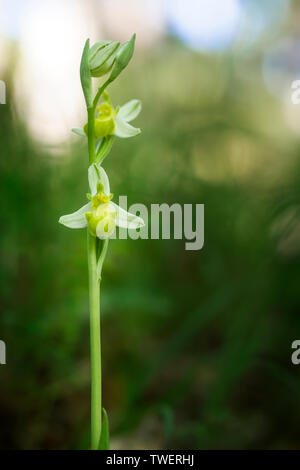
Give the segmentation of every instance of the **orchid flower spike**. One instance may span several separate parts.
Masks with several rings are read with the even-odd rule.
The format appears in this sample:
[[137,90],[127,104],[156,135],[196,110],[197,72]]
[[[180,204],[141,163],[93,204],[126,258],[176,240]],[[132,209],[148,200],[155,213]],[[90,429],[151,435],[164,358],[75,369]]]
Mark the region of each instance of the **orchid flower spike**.
[[76,229],[88,227],[91,234],[100,239],[106,239],[111,237],[115,230],[116,226],[123,228],[134,229],[140,228],[145,225],[143,219],[126,211],[110,200],[114,197],[110,192],[110,186],[108,177],[105,171],[100,165],[95,163],[90,166],[88,170],[88,178],[91,193],[87,195],[90,201],[75,212],[71,214],[65,215],[60,217],[59,222],[69,228]]

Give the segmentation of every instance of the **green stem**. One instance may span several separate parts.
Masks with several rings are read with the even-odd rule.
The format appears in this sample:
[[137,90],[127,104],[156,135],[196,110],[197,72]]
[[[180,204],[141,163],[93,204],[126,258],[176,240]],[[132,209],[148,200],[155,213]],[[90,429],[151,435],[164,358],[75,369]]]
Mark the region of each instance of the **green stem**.
[[[89,290],[90,324],[90,340],[91,362],[91,450],[98,450],[101,435],[102,421],[102,393],[101,356],[100,316],[100,278],[103,264],[107,249],[108,240],[102,242],[100,254],[96,252],[99,242],[97,238],[88,232],[87,236],[88,254]],[[88,115],[88,141],[89,163],[91,166],[96,160],[94,123],[95,109],[97,102],[96,100],[93,105],[87,109]],[[100,90],[100,95],[104,89]]]
[[99,99],[101,95],[109,84],[110,84],[110,79],[108,79],[98,90],[93,101],[93,106],[94,112],[95,112],[97,104],[98,104]]
[[95,139],[94,124],[94,120],[95,110],[93,106],[87,109],[88,115],[88,146],[89,158],[89,162],[90,166],[94,162],[96,157],[95,152]]
[[[97,238],[91,235],[88,230],[87,238],[88,256],[89,288],[90,326],[91,382],[91,449],[96,450],[100,441],[101,431],[102,406],[101,399],[101,352],[100,329],[100,287],[97,274]],[[94,122],[94,114],[95,110],[93,106],[87,109],[88,115],[88,141],[89,165],[95,161],[95,145]]]
[[97,274],[97,238],[92,235],[88,231],[88,260],[89,282],[89,295],[90,317],[90,337],[91,359],[91,446],[92,450],[98,449],[101,433],[102,404],[101,401],[102,396],[101,389],[101,350],[100,327],[100,286]]

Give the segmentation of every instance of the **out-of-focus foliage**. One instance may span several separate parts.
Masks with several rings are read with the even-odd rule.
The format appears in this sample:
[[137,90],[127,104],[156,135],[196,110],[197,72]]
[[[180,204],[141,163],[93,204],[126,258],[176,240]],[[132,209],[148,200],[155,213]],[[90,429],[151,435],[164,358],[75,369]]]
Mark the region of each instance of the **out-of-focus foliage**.
[[[202,251],[185,251],[183,240],[117,240],[111,242],[102,280],[103,404],[111,416],[112,448],[299,448],[300,386],[297,368],[290,363],[291,345],[300,330],[299,304],[300,256],[299,229],[300,179],[299,140],[290,138],[282,117],[280,104],[263,87],[259,57],[203,56],[167,40],[158,52],[137,58],[122,79],[122,87],[110,87],[114,104],[122,104],[133,96],[143,100],[143,112],[137,125],[144,131],[138,138],[117,143],[105,164],[115,196],[127,194],[129,203],[205,203],[205,245]],[[8,105],[0,107],[0,191],[2,204],[1,257],[1,302],[0,337],[7,343],[7,365],[0,368],[0,444],[2,448],[85,448],[89,440],[89,332],[85,236],[82,231],[69,231],[57,223],[59,215],[73,211],[83,203],[87,187],[86,174],[87,156],[85,144],[76,135],[65,148],[49,154],[29,137],[26,130],[26,116],[15,116],[13,101],[8,97]]]

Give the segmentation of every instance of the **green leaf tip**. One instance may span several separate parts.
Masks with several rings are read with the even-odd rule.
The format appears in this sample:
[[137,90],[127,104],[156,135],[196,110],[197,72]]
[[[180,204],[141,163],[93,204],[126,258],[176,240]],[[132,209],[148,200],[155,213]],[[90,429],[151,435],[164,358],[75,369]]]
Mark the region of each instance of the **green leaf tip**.
[[105,409],[103,408],[102,407],[102,412],[103,416],[102,425],[101,435],[99,443],[99,446],[98,450],[109,450],[110,447],[109,442],[109,426],[108,417]]
[[92,84],[91,75],[89,67],[89,54],[90,46],[89,48],[90,41],[91,40],[87,39],[84,47],[81,59],[80,68],[80,75],[81,83],[86,103],[86,104],[88,108],[92,106]]

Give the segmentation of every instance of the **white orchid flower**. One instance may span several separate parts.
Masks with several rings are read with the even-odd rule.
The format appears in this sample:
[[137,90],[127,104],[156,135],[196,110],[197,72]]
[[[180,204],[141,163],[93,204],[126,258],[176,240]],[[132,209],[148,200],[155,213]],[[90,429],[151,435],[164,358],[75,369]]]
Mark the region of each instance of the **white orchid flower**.
[[[138,135],[141,131],[140,129],[134,127],[129,123],[137,117],[142,108],[141,101],[137,99],[133,99],[117,109],[114,109],[111,103],[107,91],[102,94],[104,101],[97,108],[98,115],[96,117],[94,122],[95,128],[95,138],[102,138],[114,135],[121,138],[129,138]],[[73,128],[72,131],[76,134],[82,136],[87,136],[87,123],[83,129],[77,128]]]
[[92,164],[88,170],[88,177],[91,194],[87,195],[90,201],[75,212],[61,217],[60,216],[59,223],[73,229],[88,227],[92,235],[102,239],[106,239],[112,236],[117,226],[122,228],[135,229],[143,227],[144,223],[143,219],[126,211],[110,200],[113,198],[110,190],[109,179],[104,169],[98,164]]

